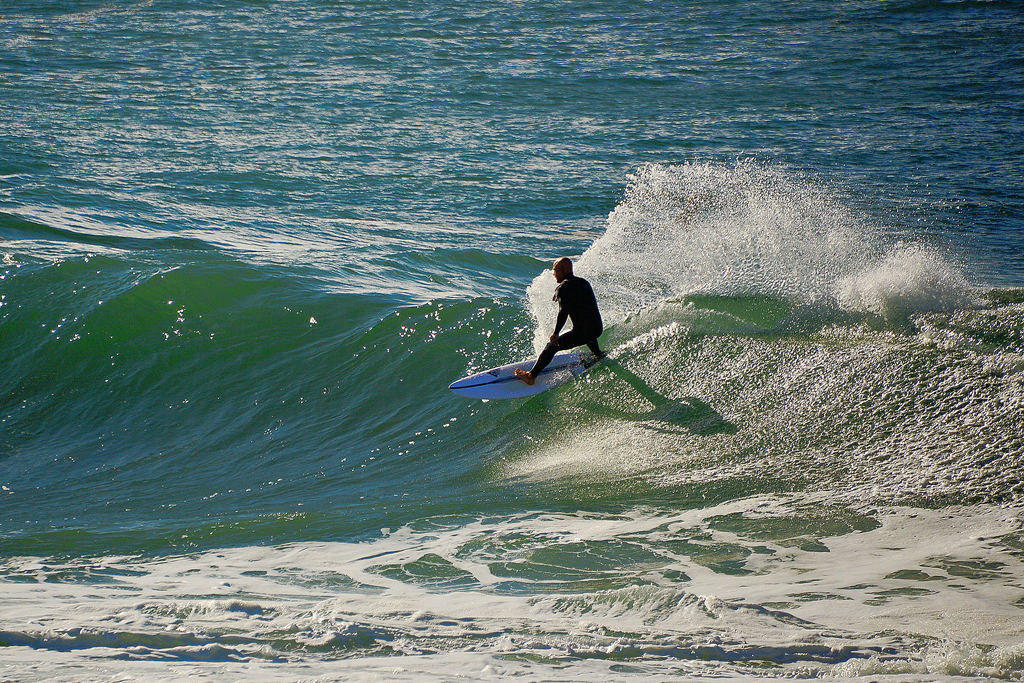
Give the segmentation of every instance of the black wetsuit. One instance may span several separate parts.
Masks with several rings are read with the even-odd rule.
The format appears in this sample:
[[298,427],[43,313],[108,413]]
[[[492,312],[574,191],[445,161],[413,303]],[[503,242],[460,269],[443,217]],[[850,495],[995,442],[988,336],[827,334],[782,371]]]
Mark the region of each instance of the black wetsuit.
[[557,351],[569,349],[586,344],[596,356],[602,356],[597,340],[603,331],[603,325],[596,299],[591,286],[585,279],[569,275],[556,288],[554,298],[559,304],[559,310],[554,331],[556,335],[570,318],[573,326],[569,332],[559,335],[557,344],[549,343],[541,353],[530,373],[535,376],[548,365]]

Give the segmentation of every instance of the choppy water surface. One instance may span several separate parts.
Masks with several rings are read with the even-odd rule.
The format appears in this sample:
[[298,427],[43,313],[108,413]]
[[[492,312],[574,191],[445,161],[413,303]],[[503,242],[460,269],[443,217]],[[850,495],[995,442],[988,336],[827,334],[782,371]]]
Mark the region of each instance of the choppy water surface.
[[[0,674],[17,679],[381,677],[577,679],[694,676],[931,679],[960,676],[1024,678],[1024,252],[1022,15],[1014,2],[954,2],[681,4],[528,3],[152,2],[6,3],[0,9],[0,594]],[[469,402],[444,389],[456,377],[534,354],[552,325],[550,260],[566,253],[594,285],[613,358],[578,380],[527,401]]]

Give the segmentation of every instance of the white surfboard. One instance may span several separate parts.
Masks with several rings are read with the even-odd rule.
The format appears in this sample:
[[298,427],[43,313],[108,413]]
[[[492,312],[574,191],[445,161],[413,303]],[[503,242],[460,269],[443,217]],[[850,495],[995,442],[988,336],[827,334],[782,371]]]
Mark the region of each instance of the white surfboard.
[[535,395],[567,381],[583,373],[597,361],[589,356],[585,360],[576,352],[555,355],[550,364],[542,370],[533,385],[528,385],[513,374],[516,369],[530,370],[535,363],[533,359],[505,365],[471,375],[452,383],[449,387],[454,393],[471,398],[492,399],[519,398]]

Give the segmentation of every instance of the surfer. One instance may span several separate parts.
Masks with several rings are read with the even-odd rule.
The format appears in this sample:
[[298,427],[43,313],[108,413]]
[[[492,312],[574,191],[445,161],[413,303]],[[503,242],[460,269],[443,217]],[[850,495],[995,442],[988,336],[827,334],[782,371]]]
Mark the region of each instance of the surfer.
[[[572,262],[568,257],[562,257],[555,261],[553,267],[553,274],[557,284],[553,298],[559,305],[554,332],[531,370],[515,369],[515,376],[529,385],[533,385],[541,370],[549,364],[557,351],[569,349],[586,344],[598,359],[605,355],[598,346],[598,338],[603,331],[603,325],[596,299],[590,284],[587,280],[574,276]],[[571,331],[558,335],[567,320],[571,320],[573,326]]]

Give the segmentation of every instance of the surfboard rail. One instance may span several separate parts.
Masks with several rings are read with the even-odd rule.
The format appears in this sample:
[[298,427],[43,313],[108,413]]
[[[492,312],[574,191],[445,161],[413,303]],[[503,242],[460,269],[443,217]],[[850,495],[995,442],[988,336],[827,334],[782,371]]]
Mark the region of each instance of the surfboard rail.
[[528,385],[514,375],[516,369],[530,370],[535,360],[526,360],[492,368],[462,378],[449,385],[449,389],[455,393],[469,398],[486,399],[497,399],[520,398],[535,395],[559,385],[584,373],[591,365],[575,351],[555,355],[550,364],[541,371],[533,385]]

